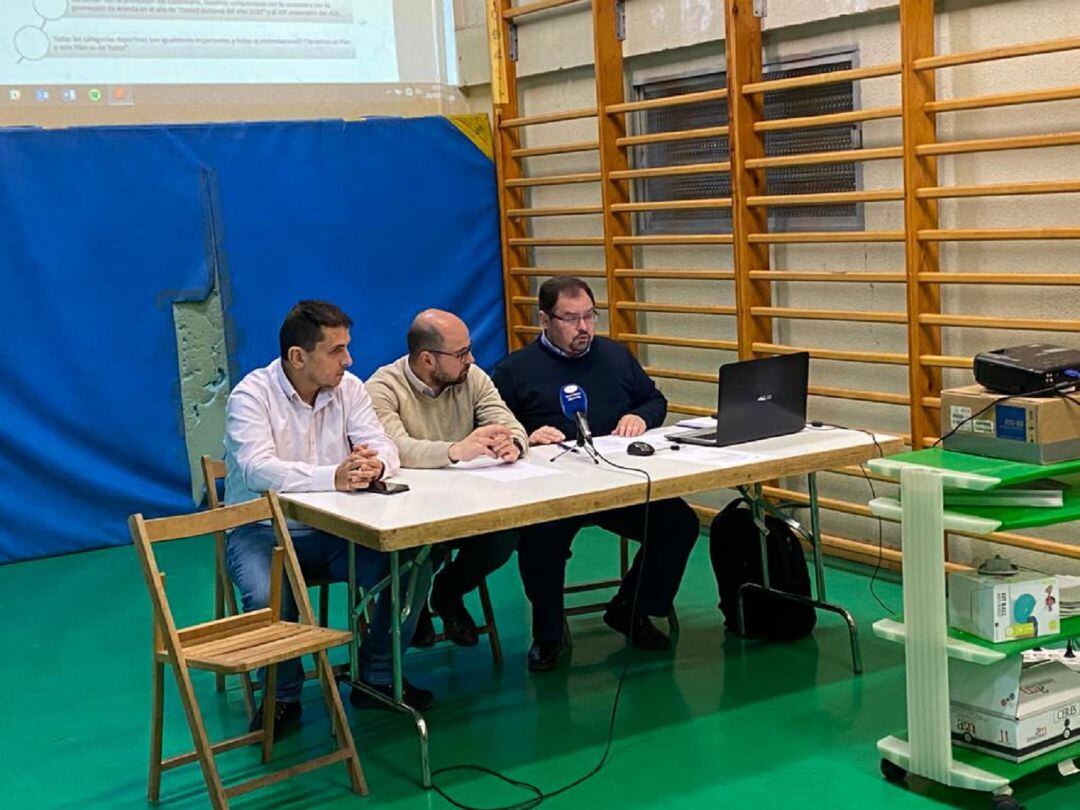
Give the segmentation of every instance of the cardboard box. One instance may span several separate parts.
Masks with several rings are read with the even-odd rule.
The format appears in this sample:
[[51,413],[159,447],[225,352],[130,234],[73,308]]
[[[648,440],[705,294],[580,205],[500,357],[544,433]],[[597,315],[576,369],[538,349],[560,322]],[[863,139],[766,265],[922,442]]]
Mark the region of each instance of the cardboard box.
[[[1058,396],[1042,397],[1013,397],[996,404],[1004,395],[988,391],[979,384],[943,390],[941,395],[942,435],[963,423],[956,431],[944,439],[943,446],[949,450],[1038,464],[1048,464],[1080,457],[1080,407]],[[964,421],[976,414],[980,414],[969,421]],[[1080,394],[1075,395],[1079,402]]]
[[1037,573],[1021,572],[1009,577],[985,575],[972,571],[956,571],[948,575],[948,613],[950,626],[992,642],[1005,642],[1025,638],[1034,638],[1058,633],[1060,629],[1060,594],[1057,578]]
[[1013,762],[1020,762],[1076,741],[1080,732],[1080,674],[1056,660],[1024,667],[1018,655],[995,665],[983,666],[950,659],[950,724],[954,744],[986,752]]

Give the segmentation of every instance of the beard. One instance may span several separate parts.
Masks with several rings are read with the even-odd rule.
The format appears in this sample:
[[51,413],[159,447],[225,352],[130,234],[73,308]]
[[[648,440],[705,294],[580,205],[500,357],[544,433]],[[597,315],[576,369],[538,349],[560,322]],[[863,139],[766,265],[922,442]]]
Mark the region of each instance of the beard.
[[465,383],[471,366],[466,366],[457,376],[451,376],[436,369],[433,375],[435,382],[442,388],[453,387]]

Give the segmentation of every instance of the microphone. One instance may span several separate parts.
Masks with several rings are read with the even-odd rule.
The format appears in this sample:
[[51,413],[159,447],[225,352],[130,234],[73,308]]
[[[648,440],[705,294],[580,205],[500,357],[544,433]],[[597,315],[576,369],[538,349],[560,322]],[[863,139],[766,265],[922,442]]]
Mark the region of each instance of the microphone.
[[567,384],[560,389],[559,398],[561,408],[565,417],[575,423],[577,428],[577,446],[587,445],[591,448],[593,441],[592,433],[587,418],[587,397],[584,389],[575,384]]

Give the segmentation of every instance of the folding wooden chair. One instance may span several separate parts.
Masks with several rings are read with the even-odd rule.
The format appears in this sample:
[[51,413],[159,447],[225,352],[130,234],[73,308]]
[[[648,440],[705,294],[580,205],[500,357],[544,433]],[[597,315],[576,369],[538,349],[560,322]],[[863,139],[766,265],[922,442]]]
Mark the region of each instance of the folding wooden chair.
[[[214,618],[218,619],[239,614],[235,590],[229,578],[225,561],[225,532],[215,532],[215,565]],[[226,477],[226,466],[224,461],[212,459],[209,455],[202,455],[201,463],[209,508],[216,509],[223,505],[218,492],[218,483]],[[311,580],[308,587],[317,587],[319,592],[319,625],[328,627],[329,607],[329,582],[321,580]],[[253,714],[255,709],[254,692],[257,687],[248,673],[242,673],[241,678],[243,694],[249,717]],[[219,673],[215,677],[217,692],[224,692],[226,687],[225,675]],[[317,672],[306,672],[306,677],[317,677]]]
[[[147,798],[159,800],[161,772],[196,761],[200,764],[213,809],[227,808],[229,799],[305,772],[344,761],[354,793],[367,794],[366,782],[326,651],[349,642],[350,634],[316,625],[307,590],[277,497],[272,491],[263,498],[190,515],[147,520],[139,513],[129,517],[129,527],[151,598],[153,617],[151,752]],[[263,763],[269,762],[273,750],[274,714],[272,702],[263,712],[263,729],[210,744],[191,680],[191,668],[223,674],[240,674],[267,667],[266,695],[275,695],[277,663],[313,653],[338,748],[332,753],[253,779],[224,788],[214,758],[218,753],[261,742]],[[264,519],[272,521],[278,541],[271,563],[270,607],[177,629],[152,544],[220,532]],[[172,666],[195,750],[162,760],[164,664]],[[298,607],[299,622],[287,622],[280,619],[283,567]]]

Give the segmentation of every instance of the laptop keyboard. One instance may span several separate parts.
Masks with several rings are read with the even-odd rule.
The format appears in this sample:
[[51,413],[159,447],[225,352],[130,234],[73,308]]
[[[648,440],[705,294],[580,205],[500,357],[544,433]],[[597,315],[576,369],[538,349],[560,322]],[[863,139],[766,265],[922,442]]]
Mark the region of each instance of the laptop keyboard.
[[694,438],[699,440],[710,441],[715,441],[717,437],[717,433],[715,431],[713,432],[699,435]]

